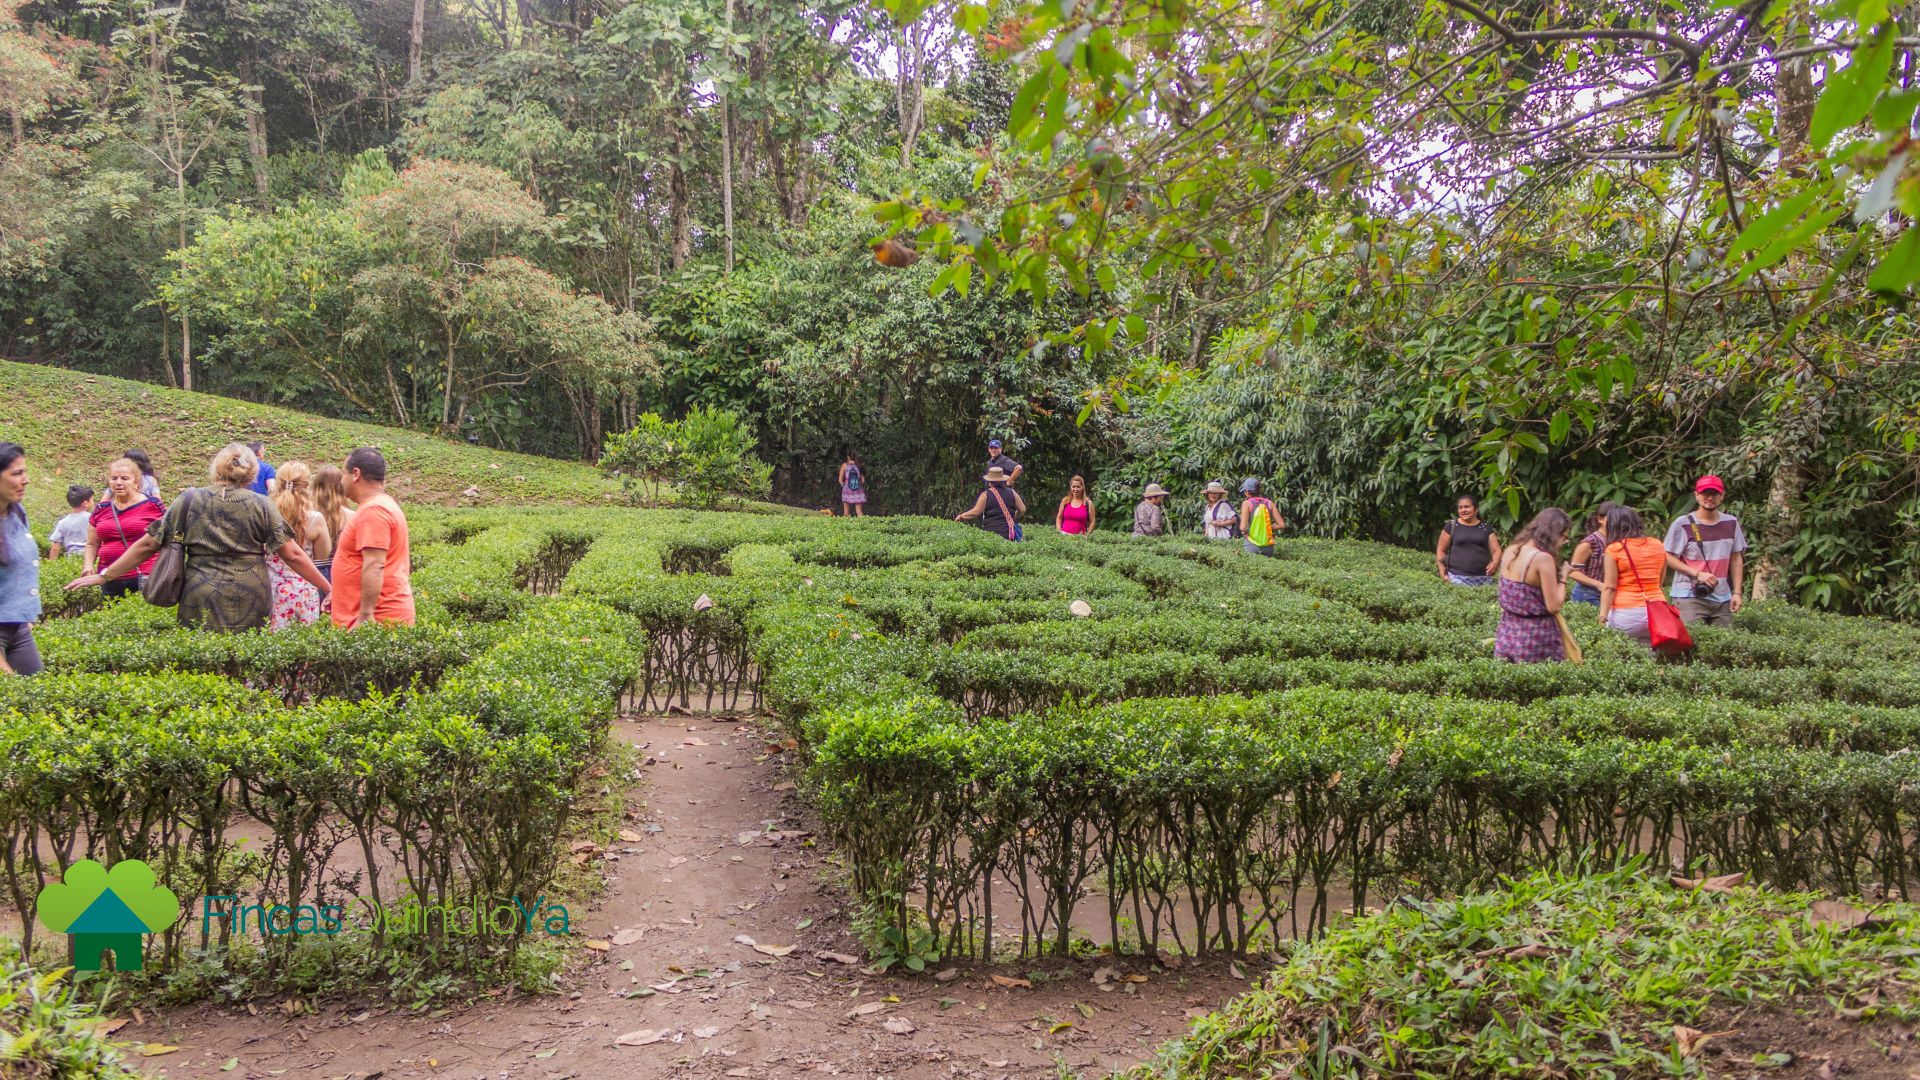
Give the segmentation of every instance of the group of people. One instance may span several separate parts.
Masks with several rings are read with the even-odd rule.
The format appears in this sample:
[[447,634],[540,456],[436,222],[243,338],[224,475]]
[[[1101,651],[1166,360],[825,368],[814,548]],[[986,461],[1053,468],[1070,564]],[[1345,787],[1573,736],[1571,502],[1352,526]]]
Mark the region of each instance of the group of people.
[[[186,490],[167,505],[147,454],[131,449],[108,465],[105,500],[84,484],[67,489],[70,511],[52,529],[47,557],[80,556],[83,572],[65,586],[69,590],[97,587],[109,598],[143,590],[164,545],[179,544],[183,555],[177,618],[183,626],[222,632],[312,624],[325,612],[343,630],[371,623],[414,623],[407,518],[386,489],[387,463],[377,448],[356,448],[341,465],[314,470],[302,461],[266,464],[261,443],[229,443],[210,461],[208,485]],[[28,483],[26,450],[16,443],[0,442],[0,673],[33,674],[43,667],[31,630],[43,613],[39,590],[39,549],[28,528],[23,502]]]
[[1562,625],[1566,603],[1595,605],[1599,623],[1644,642],[1650,642],[1649,605],[1667,601],[1666,575],[1671,572],[1671,601],[1684,624],[1729,627],[1742,604],[1747,539],[1738,517],[1722,510],[1726,487],[1718,475],[1701,475],[1694,486],[1696,508],[1672,521],[1661,540],[1648,536],[1643,516],[1630,506],[1605,501],[1588,516],[1585,531],[1564,564],[1559,554],[1571,535],[1572,517],[1559,507],[1541,510],[1503,550],[1496,532],[1479,519],[1477,502],[1467,495],[1458,500],[1456,518],[1443,529],[1435,551],[1437,572],[1447,582],[1468,587],[1496,583],[1500,618],[1495,640],[1495,656],[1520,663],[1567,659]]

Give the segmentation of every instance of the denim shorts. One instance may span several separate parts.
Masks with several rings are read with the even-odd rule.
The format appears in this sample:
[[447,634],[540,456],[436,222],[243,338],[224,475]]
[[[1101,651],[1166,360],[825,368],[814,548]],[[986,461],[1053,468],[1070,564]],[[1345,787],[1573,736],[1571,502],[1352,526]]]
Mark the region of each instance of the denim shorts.
[[1594,587],[1583,583],[1573,582],[1567,598],[1572,602],[1598,605],[1600,601],[1600,591]]

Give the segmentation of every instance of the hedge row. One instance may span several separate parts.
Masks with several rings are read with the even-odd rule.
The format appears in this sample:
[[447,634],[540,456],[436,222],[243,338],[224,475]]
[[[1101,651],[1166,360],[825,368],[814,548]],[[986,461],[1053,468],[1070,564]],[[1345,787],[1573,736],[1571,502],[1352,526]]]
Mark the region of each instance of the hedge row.
[[[1902,755],[1920,724],[1920,675],[1886,663],[1916,640],[1907,628],[1853,625],[1760,609],[1755,634],[1703,632],[1700,663],[1660,663],[1620,637],[1582,626],[1597,659],[1584,665],[1513,666],[1488,659],[1492,594],[1443,586],[1405,556],[1380,557],[1378,570],[1406,604],[1380,603],[1365,555],[1347,569],[1317,564],[1336,544],[1257,561],[1199,544],[1048,540],[1014,547],[935,523],[835,526],[824,537],[790,540],[778,530],[705,521],[652,523],[592,548],[566,587],[623,607],[666,636],[703,632],[749,651],[765,695],[808,751],[812,789],[853,873],[855,890],[903,931],[924,925],[947,952],[988,952],[995,891],[1017,897],[1022,952],[1065,948],[1090,883],[1103,882],[1110,934],[1120,947],[1244,949],[1279,936],[1314,932],[1382,887],[1443,892],[1548,862],[1639,854],[1746,870],[1768,881],[1853,886],[1877,879],[1904,891],[1911,876],[1915,767]],[[1799,636],[1808,657],[1858,653],[1849,663],[1779,666],[1778,638]],[[1281,584],[1283,571],[1313,577],[1314,587]],[[694,614],[691,600],[705,592],[717,606]],[[1087,600],[1092,617],[1075,618],[1071,601]]]
[[[208,674],[51,674],[7,687],[0,700],[0,828],[4,832],[8,895],[32,938],[32,901],[74,859],[146,859],[187,902],[189,916],[152,945],[166,961],[177,961],[188,944],[201,946],[198,897],[234,894],[265,904],[336,904],[355,893],[436,905],[475,897],[532,904],[551,880],[579,775],[601,738],[619,691],[634,677],[636,627],[611,609],[578,600],[533,604],[486,651],[430,688],[287,708],[272,697]],[[450,936],[437,927],[399,940],[376,933],[378,946],[434,955],[449,969],[471,969],[511,951],[520,937]],[[236,810],[270,834],[248,860],[231,834]],[[354,881],[327,869],[351,849],[365,869]]]

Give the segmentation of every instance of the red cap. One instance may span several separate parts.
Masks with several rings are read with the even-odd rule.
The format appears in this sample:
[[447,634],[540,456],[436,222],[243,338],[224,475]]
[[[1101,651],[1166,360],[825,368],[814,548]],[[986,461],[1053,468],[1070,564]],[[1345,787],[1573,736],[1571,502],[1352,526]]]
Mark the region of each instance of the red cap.
[[1721,478],[1711,473],[1700,477],[1697,481],[1694,489],[1697,493],[1711,490],[1725,493],[1725,486]]

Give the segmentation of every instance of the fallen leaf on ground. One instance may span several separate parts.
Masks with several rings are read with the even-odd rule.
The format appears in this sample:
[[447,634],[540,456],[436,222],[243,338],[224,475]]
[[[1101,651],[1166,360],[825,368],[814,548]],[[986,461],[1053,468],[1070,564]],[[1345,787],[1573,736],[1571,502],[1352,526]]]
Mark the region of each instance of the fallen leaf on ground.
[[1048,1028],[1048,1035],[1056,1034],[1074,1028],[1074,1023],[1070,1021],[1061,1021],[1055,1023]]
[[1102,966],[1095,969],[1090,980],[1096,986],[1105,984],[1117,977],[1118,973],[1114,968]]
[[1095,1011],[1093,1007],[1084,1003],[1077,1003],[1075,1008],[1084,1018],[1091,1019],[1095,1016]]
[[1568,949],[1536,943],[1522,945],[1499,947],[1482,950],[1475,953],[1476,958],[1485,959],[1493,958],[1506,959],[1535,959],[1568,953]]
[[647,927],[631,927],[619,931],[612,940],[612,944],[616,946],[626,946],[638,942],[647,932]]
[[1720,892],[1730,892],[1734,888],[1744,883],[1746,876],[1744,872],[1697,879],[1674,876],[1670,880],[1674,886],[1681,889]]
[[1736,1034],[1737,1028],[1714,1032],[1705,1032],[1685,1026],[1676,1025],[1673,1030],[1678,1049],[1683,1056],[1692,1056],[1710,1039]]
[[599,850],[599,845],[592,841],[586,840],[573,842],[569,847],[569,851],[576,854],[583,852],[593,852]]
[[848,954],[836,952],[815,952],[815,957],[823,961],[847,965],[858,965],[860,962],[859,958]]
[[901,1035],[911,1034],[916,1030],[911,1021],[903,1017],[892,1017],[883,1022],[883,1028],[890,1033]]
[[624,842],[640,842],[643,838],[643,834],[635,830],[627,829],[622,829],[617,833],[618,838]]
[[936,973],[933,977],[937,983],[947,983],[955,980],[959,978],[960,974],[959,970],[955,968],[947,968]]
[[1008,988],[1032,988],[1032,983],[1029,979],[1011,977],[995,974],[990,977],[996,985]]
[[1870,914],[1843,901],[1833,900],[1821,900],[1813,903],[1809,910],[1809,920],[1814,927],[1829,926],[1842,931],[1865,926],[1870,920]]
[[873,1014],[885,1010],[888,1006],[886,1002],[876,1001],[856,1006],[845,1014],[850,1018],[854,1018]]
[[596,939],[584,941],[584,947],[590,950],[598,952],[605,952],[611,949],[611,944],[609,941]]
[[764,944],[757,944],[752,947],[756,952],[775,957],[785,957],[797,949],[797,945],[788,945],[780,946]]
[[1148,976],[1141,974],[1130,974],[1122,975],[1122,980],[1128,983],[1139,984],[1144,984],[1149,981]]
[[670,1034],[669,1029],[640,1029],[620,1035],[615,1041],[616,1046],[642,1046],[664,1041]]
[[710,1026],[692,1029],[691,1033],[695,1038],[702,1039],[710,1039],[717,1035],[719,1030],[718,1026]]
[[95,1025],[96,1035],[110,1035],[124,1027],[131,1021],[126,1018],[101,1020]]
[[141,1056],[150,1057],[160,1056],[177,1052],[181,1047],[159,1043],[146,1043],[140,1047],[139,1052]]

